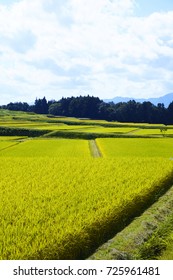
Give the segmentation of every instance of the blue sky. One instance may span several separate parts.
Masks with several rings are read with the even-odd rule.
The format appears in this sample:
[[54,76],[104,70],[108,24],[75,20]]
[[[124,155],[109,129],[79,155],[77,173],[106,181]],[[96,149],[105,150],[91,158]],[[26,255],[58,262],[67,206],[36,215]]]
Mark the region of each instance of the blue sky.
[[84,95],[88,94],[98,96],[102,99],[111,98],[118,96],[127,96],[139,98],[158,97],[173,91],[173,1],[167,0],[120,0],[28,0],[0,0],[0,104],[20,101],[33,102],[37,98],[45,96],[49,100],[54,99],[58,100],[62,97]]
[[136,6],[134,11],[137,16],[147,16],[153,13],[158,12],[168,12],[172,10],[173,10],[173,1],[171,0],[138,0],[134,2],[136,2]]

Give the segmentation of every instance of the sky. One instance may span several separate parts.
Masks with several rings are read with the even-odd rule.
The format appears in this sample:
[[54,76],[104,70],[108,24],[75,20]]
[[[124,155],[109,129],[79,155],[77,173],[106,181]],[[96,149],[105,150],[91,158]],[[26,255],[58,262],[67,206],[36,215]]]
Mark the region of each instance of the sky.
[[0,0],[0,105],[12,102],[24,102],[33,103],[36,98],[41,98],[45,96],[47,100],[58,100],[64,97],[87,95],[97,96],[101,99],[110,99],[117,96],[139,98],[159,97],[173,91],[173,0],[167,0],[81,0]]

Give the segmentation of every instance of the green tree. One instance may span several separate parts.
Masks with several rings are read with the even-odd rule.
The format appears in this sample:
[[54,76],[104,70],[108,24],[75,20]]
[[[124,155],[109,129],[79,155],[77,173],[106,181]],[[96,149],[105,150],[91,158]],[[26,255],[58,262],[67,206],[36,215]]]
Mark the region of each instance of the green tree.
[[42,99],[37,99],[36,97],[34,108],[34,112],[40,114],[47,114],[48,112],[48,104],[46,99],[45,97]]

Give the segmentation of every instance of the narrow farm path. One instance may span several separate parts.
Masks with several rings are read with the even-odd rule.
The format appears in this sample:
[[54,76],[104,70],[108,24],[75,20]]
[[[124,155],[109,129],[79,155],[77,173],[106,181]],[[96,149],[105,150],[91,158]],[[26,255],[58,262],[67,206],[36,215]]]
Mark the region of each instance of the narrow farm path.
[[101,151],[100,151],[98,146],[95,140],[89,140],[89,146],[92,157],[96,158],[101,157],[102,157]]

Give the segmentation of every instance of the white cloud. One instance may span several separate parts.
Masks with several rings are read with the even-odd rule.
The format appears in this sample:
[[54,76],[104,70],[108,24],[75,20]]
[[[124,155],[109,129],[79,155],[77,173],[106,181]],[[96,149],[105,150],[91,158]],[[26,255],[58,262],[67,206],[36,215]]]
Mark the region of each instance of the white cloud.
[[[36,96],[41,97],[45,95],[49,98],[61,99],[61,95],[66,96],[88,93],[105,98],[109,98],[118,95],[139,97],[163,95],[173,90],[172,69],[170,63],[163,63],[173,58],[173,12],[161,13],[154,13],[147,17],[137,17],[133,15],[133,9],[136,2],[132,0],[38,0],[22,0],[10,5],[0,5],[0,70],[2,74],[0,78],[0,93],[6,87],[5,92],[12,96],[14,91],[17,99],[22,96],[23,101],[32,101]],[[6,102],[4,95],[0,98],[2,103]]]

